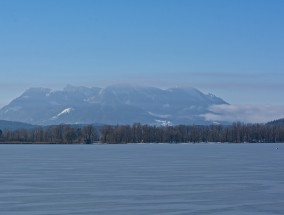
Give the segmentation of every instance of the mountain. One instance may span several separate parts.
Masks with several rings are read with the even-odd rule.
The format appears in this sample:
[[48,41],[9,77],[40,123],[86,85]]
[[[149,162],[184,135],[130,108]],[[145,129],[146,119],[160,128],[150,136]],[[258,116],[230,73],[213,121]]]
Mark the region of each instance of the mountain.
[[279,119],[271,121],[266,124],[270,125],[284,125],[284,118],[280,119]]
[[153,87],[139,87],[120,85],[115,85],[102,88],[95,87],[91,88],[85,87],[76,87],[69,85],[62,90],[55,91],[47,88],[32,88],[25,91],[22,95],[0,110],[0,119],[4,120],[17,121],[34,124],[45,125],[64,123],[81,124],[92,123],[115,124],[131,124],[137,122],[148,124],[207,124],[212,122],[205,121],[201,115],[208,112],[208,107],[212,105],[227,104],[225,101],[211,94],[206,95],[194,88],[179,88],[161,89]]
[[21,122],[9,121],[4,120],[0,120],[0,130],[7,130],[5,129],[9,130],[24,129],[31,129],[37,127],[37,126]]

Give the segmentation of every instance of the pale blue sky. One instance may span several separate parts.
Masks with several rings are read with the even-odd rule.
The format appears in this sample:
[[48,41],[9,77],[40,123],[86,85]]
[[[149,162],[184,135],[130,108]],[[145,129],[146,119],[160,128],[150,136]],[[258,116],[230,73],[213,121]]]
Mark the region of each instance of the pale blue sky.
[[99,0],[1,0],[0,5],[0,106],[6,104],[29,87],[40,86],[61,89],[67,84],[89,86],[102,86],[118,83],[128,83],[161,87],[186,86],[196,87],[204,92],[211,92],[234,104],[249,104],[284,105],[283,91],[284,85],[284,1],[280,0],[195,0]]

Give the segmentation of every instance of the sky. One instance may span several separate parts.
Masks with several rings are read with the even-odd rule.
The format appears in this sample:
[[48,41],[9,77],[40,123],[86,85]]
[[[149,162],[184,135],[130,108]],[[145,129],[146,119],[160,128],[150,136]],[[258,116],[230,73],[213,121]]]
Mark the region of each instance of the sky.
[[284,89],[284,1],[279,0],[171,0],[41,0],[0,0],[0,107],[6,105],[25,90],[31,87],[46,87],[54,89],[61,89],[68,84],[79,86],[98,86],[102,87],[113,84],[135,84],[165,88],[174,87],[194,87],[206,93],[212,93],[222,98],[232,105],[255,106],[264,105],[265,107],[284,106],[283,90]]

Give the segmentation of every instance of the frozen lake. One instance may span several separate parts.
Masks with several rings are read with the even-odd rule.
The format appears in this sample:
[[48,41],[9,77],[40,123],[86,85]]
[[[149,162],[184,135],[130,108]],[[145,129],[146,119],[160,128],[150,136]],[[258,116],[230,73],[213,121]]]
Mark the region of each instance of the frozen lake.
[[187,215],[191,214],[202,215],[257,215],[284,214],[284,145],[278,144],[161,144],[138,145],[130,144],[128,145],[0,145],[0,214],[11,215],[89,215],[134,215],[138,214],[153,215]]

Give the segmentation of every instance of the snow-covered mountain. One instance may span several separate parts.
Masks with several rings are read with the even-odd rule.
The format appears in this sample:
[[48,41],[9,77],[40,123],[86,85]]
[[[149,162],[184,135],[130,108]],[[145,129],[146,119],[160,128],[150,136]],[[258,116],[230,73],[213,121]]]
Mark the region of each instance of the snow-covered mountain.
[[0,110],[0,119],[4,120],[19,121],[28,123],[44,125],[64,123],[78,123],[82,124],[91,123],[116,124],[131,124],[136,122],[150,124],[208,124],[209,122],[204,120],[202,115],[208,112],[208,107],[212,105],[223,104],[227,104],[225,101],[211,94],[206,95],[194,88],[179,88],[161,89],[153,87],[137,87],[121,85],[115,85],[102,88],[95,87],[91,88],[83,87],[76,87],[68,85],[62,90],[55,91],[50,89],[42,88],[32,88],[25,91],[22,95]]

